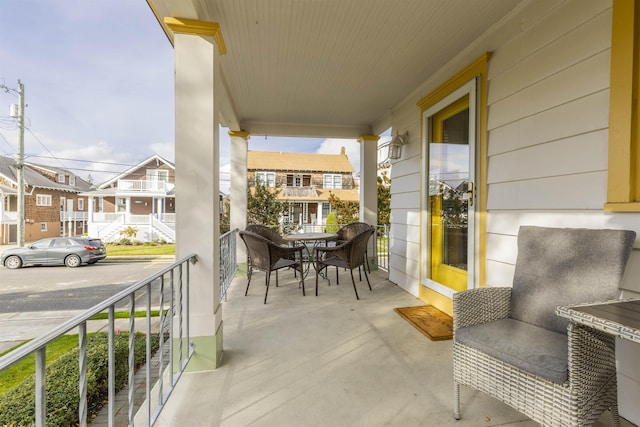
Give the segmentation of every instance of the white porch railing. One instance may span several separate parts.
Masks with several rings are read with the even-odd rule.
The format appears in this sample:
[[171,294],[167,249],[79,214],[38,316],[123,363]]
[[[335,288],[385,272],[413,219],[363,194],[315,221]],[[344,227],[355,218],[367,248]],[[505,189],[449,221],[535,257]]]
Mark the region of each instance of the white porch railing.
[[165,192],[171,190],[174,186],[174,184],[163,181],[143,180],[129,180],[120,179],[118,182],[118,191],[152,192]]
[[[189,322],[190,285],[189,266],[197,262],[197,256],[192,254],[174,263],[160,272],[140,281],[39,337],[0,358],[0,372],[31,354],[35,354],[36,363],[35,380],[35,426],[46,426],[47,407],[46,368],[45,358],[47,346],[59,337],[77,328],[80,348],[78,359],[80,370],[78,385],[80,399],[78,408],[79,426],[87,426],[88,403],[87,398],[88,385],[87,368],[87,322],[98,313],[108,311],[108,350],[105,356],[108,364],[108,402],[107,406],[109,425],[113,425],[116,405],[115,392],[115,341],[116,337],[115,320],[115,305],[125,300],[129,305],[129,325],[128,424],[134,425],[135,411],[134,393],[135,385],[133,363],[136,301],[145,300],[146,325],[141,332],[146,333],[145,376],[146,380],[145,411],[149,425],[153,425],[191,357],[194,350],[194,344],[190,341]],[[158,370],[157,396],[152,396],[151,374],[151,312],[154,308],[159,310],[160,322],[159,343],[160,360]],[[168,347],[169,365],[163,359],[163,353]],[[170,382],[165,386],[162,377],[168,373]],[[157,401],[157,408],[152,408],[152,401]],[[156,301],[152,304],[152,290]],[[168,302],[164,299],[168,290]]]
[[236,249],[238,229],[234,229],[220,236],[220,298],[227,301],[227,291],[237,271],[237,258]]
[[61,211],[60,214],[60,220],[63,221],[84,221],[88,220],[88,212],[84,211],[71,211],[69,212],[65,211]]
[[0,218],[0,222],[5,223],[13,223],[17,222],[17,218],[18,218],[17,212],[11,211],[4,211],[1,217]]

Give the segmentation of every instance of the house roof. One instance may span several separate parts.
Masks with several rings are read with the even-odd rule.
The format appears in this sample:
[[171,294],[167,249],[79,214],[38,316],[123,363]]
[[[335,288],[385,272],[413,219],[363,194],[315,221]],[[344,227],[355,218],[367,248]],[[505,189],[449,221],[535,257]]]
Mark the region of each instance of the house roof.
[[91,188],[91,184],[77,175],[73,173],[66,169],[61,168],[52,166],[39,164],[28,162],[27,164],[31,167],[35,169],[39,169],[51,172],[57,175],[58,174],[71,175],[75,177],[75,188],[79,191],[86,191]]
[[[61,191],[74,192],[84,191],[84,186],[82,188],[65,184],[59,183],[48,178],[39,173],[35,169],[36,165],[25,163],[24,170],[24,180],[26,185],[38,188],[49,189]],[[12,184],[17,186],[17,170],[15,166],[16,160],[8,157],[0,156],[0,175]],[[58,169],[68,175],[76,175],[66,170]],[[85,180],[79,180],[83,183],[87,184]],[[88,184],[86,190],[89,188]]]
[[107,181],[99,185],[98,188],[104,188],[108,187],[122,178],[132,173],[138,169],[142,167],[155,160],[155,161],[163,163],[175,170],[175,164],[171,162],[156,154],[155,154],[140,162],[134,166],[128,169]]
[[346,154],[343,152],[339,154],[318,154],[277,152],[261,151],[248,151],[247,166],[248,170],[261,171],[279,171],[302,172],[352,173],[354,170]]

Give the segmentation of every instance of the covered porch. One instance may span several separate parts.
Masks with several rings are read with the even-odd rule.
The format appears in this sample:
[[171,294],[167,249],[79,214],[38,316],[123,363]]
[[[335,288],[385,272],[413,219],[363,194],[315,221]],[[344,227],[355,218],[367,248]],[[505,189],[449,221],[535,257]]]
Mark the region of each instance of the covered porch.
[[[482,393],[462,387],[463,418],[457,422],[453,416],[451,341],[431,341],[396,313],[393,308],[425,304],[387,280],[385,271],[377,270],[370,275],[373,291],[369,292],[364,281],[357,283],[361,300],[356,301],[348,272],[342,272],[340,286],[320,280],[318,298],[314,294],[314,278],[312,273],[305,282],[307,293],[304,298],[291,271],[280,273],[280,287],[270,287],[268,304],[263,304],[264,274],[257,273],[245,298],[246,279],[236,278],[229,289],[228,301],[223,303],[225,332],[222,362],[217,370],[184,373],[155,425],[231,426],[252,425],[275,426],[505,426],[533,427],[538,425],[506,405]],[[610,413],[605,413],[595,426],[611,426]],[[632,425],[622,419],[622,427]]]

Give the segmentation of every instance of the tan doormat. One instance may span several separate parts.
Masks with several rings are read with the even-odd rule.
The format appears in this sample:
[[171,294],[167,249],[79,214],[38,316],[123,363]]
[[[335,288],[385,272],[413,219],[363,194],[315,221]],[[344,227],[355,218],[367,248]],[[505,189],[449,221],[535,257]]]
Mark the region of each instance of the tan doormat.
[[430,305],[417,306],[398,308],[393,308],[396,312],[430,339],[435,341],[444,340],[448,340],[453,338],[453,322],[452,317]]

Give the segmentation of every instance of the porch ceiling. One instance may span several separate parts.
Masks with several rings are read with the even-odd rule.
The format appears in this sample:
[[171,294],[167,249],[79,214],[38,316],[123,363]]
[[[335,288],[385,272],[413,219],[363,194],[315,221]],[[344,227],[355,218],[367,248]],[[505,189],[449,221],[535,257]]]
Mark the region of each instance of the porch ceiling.
[[420,84],[519,4],[520,0],[307,0],[147,0],[161,24],[167,16],[215,22],[220,24],[227,51],[220,59],[222,74],[226,92],[222,105],[222,123],[233,130],[243,130],[255,135],[316,136],[329,137],[356,137],[376,131],[375,124],[389,126],[391,109],[413,92]]

